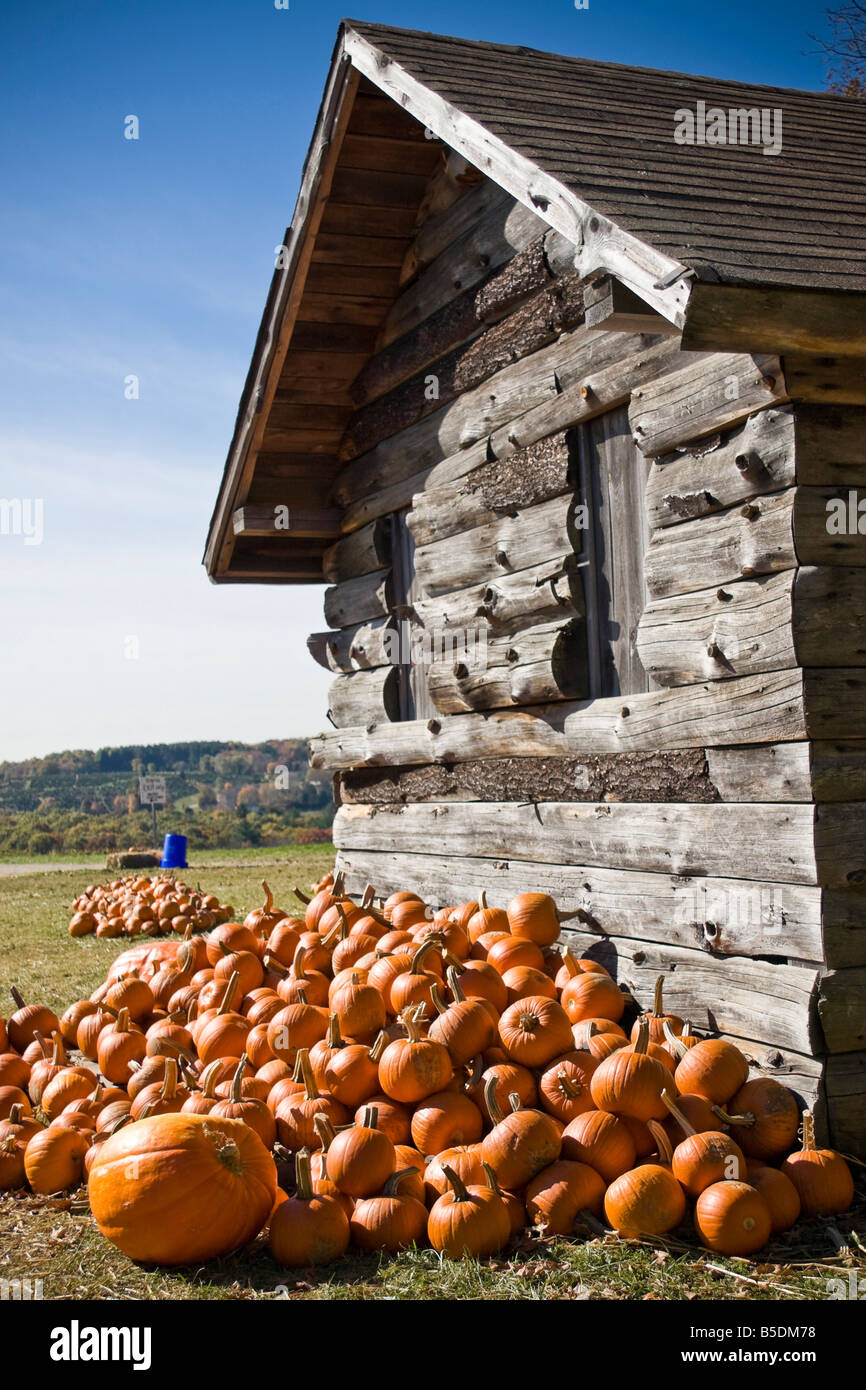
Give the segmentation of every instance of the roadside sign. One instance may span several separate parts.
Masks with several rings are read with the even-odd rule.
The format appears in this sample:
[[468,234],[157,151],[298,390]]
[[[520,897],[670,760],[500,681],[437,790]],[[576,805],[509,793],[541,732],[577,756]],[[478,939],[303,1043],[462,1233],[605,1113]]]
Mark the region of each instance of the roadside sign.
[[162,776],[145,776],[139,778],[140,786],[140,801],[142,805],[161,806],[166,805],[166,779]]

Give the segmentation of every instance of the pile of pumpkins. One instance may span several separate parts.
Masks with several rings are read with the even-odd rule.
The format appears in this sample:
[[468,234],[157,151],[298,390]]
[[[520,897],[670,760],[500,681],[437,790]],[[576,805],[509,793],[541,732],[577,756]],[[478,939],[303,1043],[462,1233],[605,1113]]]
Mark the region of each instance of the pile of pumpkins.
[[77,937],[93,934],[99,937],[135,936],[141,934],[153,936],[204,932],[230,920],[234,915],[234,907],[221,903],[217,896],[190,887],[170,874],[152,877],[132,875],[100,885],[91,885],[73,902],[69,930],[70,935]]
[[525,1226],[562,1236],[612,1229],[625,1237],[663,1236],[690,1218],[703,1246],[728,1255],[751,1255],[802,1217],[837,1215],[851,1205],[854,1184],[843,1156],[816,1146],[811,1114],[801,1118],[795,1096],[776,1079],[749,1075],[749,1061],[730,1040],[700,1037],[664,1006],[660,979],[652,1006],[627,1033],[621,1022],[634,1003],[600,964],[557,948],[561,915],[545,893],[522,893],[502,909],[481,900],[434,911],[409,890],[376,905],[370,888],[356,904],[329,875],[296,916],[275,908],[269,891],[263,907],[201,935],[142,942],[120,954],[101,987],[57,1018],[47,1006],[16,1001],[16,1012],[0,1029],[0,1188],[52,1193],[73,1188],[87,1175],[91,1211],[102,1233],[133,1259],[168,1265],[190,1264],[242,1247],[267,1227],[271,1253],[286,1267],[329,1263],[353,1245],[364,1252],[427,1244],[449,1256],[494,1254]]

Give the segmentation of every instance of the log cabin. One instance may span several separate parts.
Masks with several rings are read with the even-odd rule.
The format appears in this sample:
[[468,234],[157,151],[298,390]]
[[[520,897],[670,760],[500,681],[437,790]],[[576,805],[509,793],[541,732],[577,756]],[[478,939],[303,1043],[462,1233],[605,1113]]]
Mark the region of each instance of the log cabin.
[[606,965],[643,1005],[661,972],[671,1010],[742,1045],[757,1072],[781,1077],[815,1110],[822,1133],[850,1154],[866,1150],[866,102],[682,75],[347,21],[341,27],[295,210],[277,262],[206,544],[205,566],[213,583],[325,584],[323,630],[309,637],[310,656],[333,673],[326,730],[312,739],[312,763],[336,774],[335,844],[350,890],[414,888],[435,904],[474,898],[482,884],[497,905],[519,890],[548,890],[574,918],[568,940]]

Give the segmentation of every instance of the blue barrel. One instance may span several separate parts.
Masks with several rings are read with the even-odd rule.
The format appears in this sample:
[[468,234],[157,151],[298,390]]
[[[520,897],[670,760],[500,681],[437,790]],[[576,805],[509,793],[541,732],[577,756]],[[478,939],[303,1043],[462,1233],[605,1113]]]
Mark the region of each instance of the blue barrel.
[[177,834],[167,834],[164,839],[163,856],[159,867],[166,868],[180,868],[184,869],[188,867],[186,860],[187,840],[186,836]]

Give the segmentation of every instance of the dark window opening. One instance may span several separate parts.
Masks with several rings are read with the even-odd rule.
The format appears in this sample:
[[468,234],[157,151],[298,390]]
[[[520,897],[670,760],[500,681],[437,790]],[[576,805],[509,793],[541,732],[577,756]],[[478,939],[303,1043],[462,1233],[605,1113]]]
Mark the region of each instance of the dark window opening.
[[625,406],[577,427],[578,467],[580,498],[586,503],[590,522],[583,534],[577,565],[583,579],[586,614],[589,698],[639,693],[656,688],[641,664],[636,647],[637,627],[646,602],[644,561],[648,542],[645,490],[650,462],[641,455],[632,438]]
[[406,510],[391,515],[392,537],[392,600],[399,639],[398,683],[400,720],[429,719],[437,712],[429,693],[426,664],[422,661],[411,661],[412,608],[416,599],[422,597],[422,588],[416,577],[414,560],[415,542],[406,523]]

